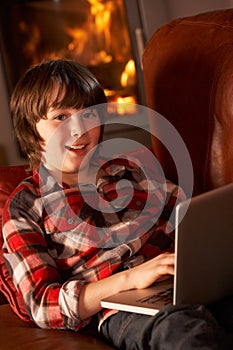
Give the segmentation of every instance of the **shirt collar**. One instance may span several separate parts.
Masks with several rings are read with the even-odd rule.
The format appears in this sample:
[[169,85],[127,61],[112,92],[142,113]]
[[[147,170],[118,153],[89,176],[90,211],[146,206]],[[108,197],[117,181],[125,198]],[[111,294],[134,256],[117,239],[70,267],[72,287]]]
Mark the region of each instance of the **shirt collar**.
[[[135,170],[138,167],[132,165],[127,159],[116,159],[110,160],[100,157],[97,160],[95,165],[102,169],[102,175],[97,179],[96,186],[97,188],[101,187],[107,183],[113,182],[113,179],[120,178],[126,169]],[[35,187],[39,189],[40,193],[44,195],[62,190],[71,188],[76,186],[71,186],[63,182],[61,184],[53,177],[45,166],[41,163],[34,168],[32,179]],[[78,191],[78,183],[76,188]]]

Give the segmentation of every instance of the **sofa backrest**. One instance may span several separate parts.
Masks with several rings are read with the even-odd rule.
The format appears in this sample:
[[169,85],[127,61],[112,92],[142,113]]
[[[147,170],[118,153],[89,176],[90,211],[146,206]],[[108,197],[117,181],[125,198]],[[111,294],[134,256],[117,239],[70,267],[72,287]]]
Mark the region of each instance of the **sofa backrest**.
[[0,167],[0,245],[1,247],[2,239],[2,234],[1,230],[2,226],[2,214],[5,203],[9,196],[17,185],[25,178],[30,175],[29,174],[27,170],[28,166],[24,165],[20,165],[18,166],[12,166]]
[[[233,181],[233,55],[233,9],[224,10],[214,11],[171,21],[156,31],[146,46],[143,56],[143,63],[146,97],[148,106],[162,115],[177,129],[184,141],[190,154],[194,170],[194,195]],[[165,175],[176,183],[176,170],[170,156],[162,144],[153,136],[153,147],[158,159],[164,170]],[[156,121],[151,119],[151,126],[156,129]]]

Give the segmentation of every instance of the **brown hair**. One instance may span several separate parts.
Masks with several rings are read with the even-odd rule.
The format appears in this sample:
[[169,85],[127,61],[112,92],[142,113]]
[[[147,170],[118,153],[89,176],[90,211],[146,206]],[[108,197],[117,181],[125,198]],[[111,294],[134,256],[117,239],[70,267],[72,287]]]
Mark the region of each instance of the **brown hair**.
[[[11,99],[11,110],[15,132],[23,153],[28,157],[31,169],[41,161],[41,142],[43,142],[36,128],[36,123],[42,118],[46,118],[47,113],[49,108],[72,107],[76,109],[84,108],[95,105],[107,102],[106,97],[102,88],[93,74],[85,67],[73,61],[59,59],[53,60],[45,61],[29,69],[19,81],[14,90]],[[59,89],[57,95],[51,102],[51,97],[54,93],[55,87]]]

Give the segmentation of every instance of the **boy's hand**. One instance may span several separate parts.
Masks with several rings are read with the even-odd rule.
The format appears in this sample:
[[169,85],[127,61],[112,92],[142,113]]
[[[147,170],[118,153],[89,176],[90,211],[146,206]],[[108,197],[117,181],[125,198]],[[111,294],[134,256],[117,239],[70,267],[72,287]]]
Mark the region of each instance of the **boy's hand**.
[[174,269],[175,253],[164,253],[140,265],[135,267],[130,270],[128,270],[129,274],[128,278],[130,279],[130,284],[132,284],[132,288],[140,289],[148,287],[156,281],[160,281],[167,278],[167,275],[174,275]]
[[142,264],[131,269],[122,271],[104,279],[83,285],[79,298],[79,315],[82,320],[98,312],[101,308],[100,301],[104,298],[121,291],[132,289],[140,289],[148,287],[155,282],[165,278],[169,275],[174,275],[174,253],[164,253]]

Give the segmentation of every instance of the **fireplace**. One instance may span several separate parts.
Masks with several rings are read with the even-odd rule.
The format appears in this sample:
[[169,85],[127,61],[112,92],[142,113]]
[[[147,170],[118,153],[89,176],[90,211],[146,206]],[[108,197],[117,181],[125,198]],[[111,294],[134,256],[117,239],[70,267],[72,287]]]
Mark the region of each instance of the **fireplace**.
[[[20,76],[28,67],[45,59],[58,58],[66,58],[74,60],[87,66],[96,76],[102,85],[110,102],[125,102],[143,104],[142,72],[139,60],[135,52],[130,33],[129,21],[124,0],[63,0],[11,1],[5,0],[1,6],[1,36],[0,41],[1,45],[2,59],[8,91],[11,92]],[[134,1],[130,0],[127,4],[127,11],[130,1],[133,6]]]

